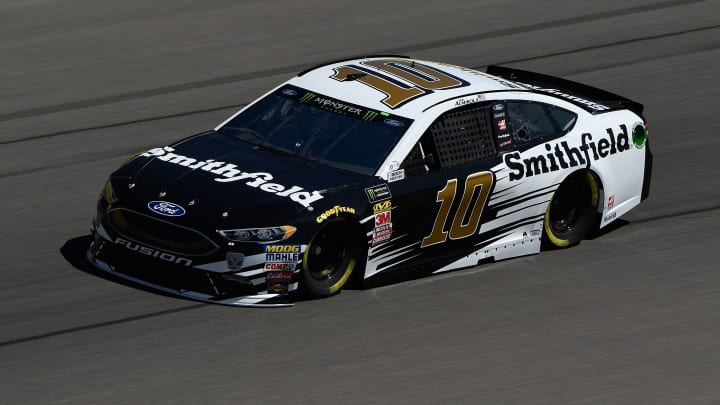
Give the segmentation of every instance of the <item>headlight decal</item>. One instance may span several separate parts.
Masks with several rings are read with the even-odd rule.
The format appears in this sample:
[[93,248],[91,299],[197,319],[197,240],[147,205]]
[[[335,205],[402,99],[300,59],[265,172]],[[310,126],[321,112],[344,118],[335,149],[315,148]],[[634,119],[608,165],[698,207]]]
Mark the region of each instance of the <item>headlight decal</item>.
[[265,244],[279,242],[288,239],[296,232],[297,228],[289,225],[285,225],[283,226],[260,228],[251,228],[224,230],[218,230],[218,233],[230,241],[235,242],[253,242]]

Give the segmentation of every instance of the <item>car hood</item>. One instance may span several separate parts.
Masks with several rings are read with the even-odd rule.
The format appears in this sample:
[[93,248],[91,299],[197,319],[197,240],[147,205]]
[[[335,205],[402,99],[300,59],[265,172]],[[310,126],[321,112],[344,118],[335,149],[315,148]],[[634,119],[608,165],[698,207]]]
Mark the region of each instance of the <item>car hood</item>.
[[[334,196],[364,186],[372,177],[343,171],[239,141],[212,131],[192,137],[169,146],[151,149],[133,159],[115,173],[113,183],[122,207],[183,225],[210,230],[243,227],[286,225],[285,221],[316,212],[339,202]],[[183,215],[169,215],[149,208],[152,201],[163,201],[182,206]]]

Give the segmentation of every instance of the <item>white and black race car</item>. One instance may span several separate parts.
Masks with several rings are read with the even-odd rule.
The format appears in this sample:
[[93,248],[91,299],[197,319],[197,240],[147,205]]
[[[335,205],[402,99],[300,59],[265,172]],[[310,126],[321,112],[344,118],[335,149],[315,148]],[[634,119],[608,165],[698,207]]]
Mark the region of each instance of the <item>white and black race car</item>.
[[339,292],[349,281],[368,282],[389,274],[408,272],[422,276],[476,265],[480,262],[538,253],[542,244],[564,248],[578,243],[590,232],[614,221],[648,197],[652,161],[641,104],[602,90],[555,77],[492,65],[486,72],[399,56],[378,56],[336,61],[306,70],[245,107],[213,130],[138,154],[111,175],[99,197],[88,258],[99,268],[122,278],[163,291],[203,301],[240,306],[289,306],[298,293],[324,297]]

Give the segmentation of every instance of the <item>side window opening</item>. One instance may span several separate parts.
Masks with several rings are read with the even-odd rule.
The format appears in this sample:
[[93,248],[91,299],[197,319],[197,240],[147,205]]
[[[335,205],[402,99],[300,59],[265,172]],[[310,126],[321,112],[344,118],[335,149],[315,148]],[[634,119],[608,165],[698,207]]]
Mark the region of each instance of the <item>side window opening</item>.
[[402,165],[407,176],[419,174],[477,163],[497,156],[497,150],[491,125],[491,113],[489,104],[475,104],[450,111],[443,114],[435,120],[409,154]]
[[527,100],[508,100],[506,103],[513,141],[516,146],[520,146],[539,141],[562,136],[571,130],[577,118],[576,114],[556,106],[544,103],[535,102]]

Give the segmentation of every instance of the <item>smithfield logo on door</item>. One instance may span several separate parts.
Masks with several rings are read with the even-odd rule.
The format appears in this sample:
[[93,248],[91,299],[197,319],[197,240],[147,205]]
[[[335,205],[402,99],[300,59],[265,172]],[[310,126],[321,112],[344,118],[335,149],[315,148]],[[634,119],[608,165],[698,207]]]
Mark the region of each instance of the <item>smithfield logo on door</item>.
[[186,212],[182,206],[175,204],[171,202],[163,201],[151,201],[147,205],[150,210],[158,214],[166,216],[170,216],[175,217],[184,215]]

